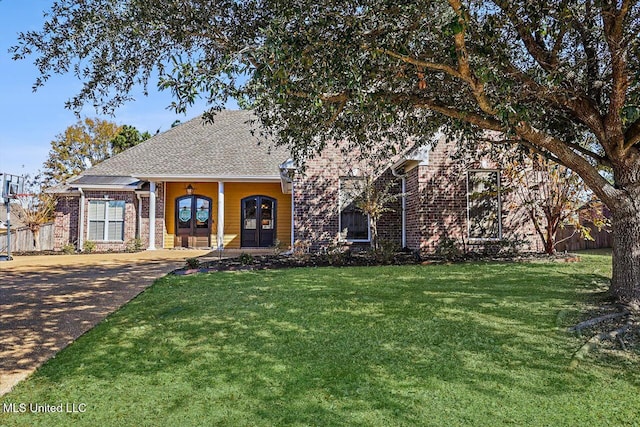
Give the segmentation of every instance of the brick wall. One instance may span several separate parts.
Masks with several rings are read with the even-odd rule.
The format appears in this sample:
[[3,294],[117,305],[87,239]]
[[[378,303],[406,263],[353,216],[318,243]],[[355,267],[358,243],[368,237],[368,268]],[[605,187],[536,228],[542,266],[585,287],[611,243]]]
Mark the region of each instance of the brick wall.
[[[455,145],[441,140],[430,153],[428,165],[420,165],[408,171],[406,175],[407,203],[407,246],[412,249],[418,249],[424,253],[434,253],[444,238],[454,239],[461,250],[482,251],[488,248],[483,242],[469,243],[467,227],[467,171],[474,169],[500,169],[500,164],[487,159],[460,158]],[[518,205],[519,201],[514,199],[514,195],[506,185],[506,180],[501,175],[502,227],[502,243],[519,241],[518,249],[523,250],[536,250],[536,240],[532,224],[513,207]]]
[[[389,243],[399,247],[400,249],[402,242],[402,200],[399,196],[398,198],[390,202],[387,206],[390,210],[382,214],[378,224],[379,239],[382,244]],[[388,166],[382,175],[378,177],[375,183],[377,188],[382,189],[390,185],[389,191],[394,194],[402,193],[401,180],[393,175],[391,170]]]
[[[165,210],[165,182],[156,183],[156,207],[155,242],[155,248],[162,248],[164,243],[164,234],[166,230],[166,226],[164,218]],[[139,236],[142,242],[142,247],[147,248],[149,244],[149,197],[146,193],[142,198],[142,207],[141,212],[142,216],[141,221],[141,228],[139,231]]]
[[[140,206],[136,193],[131,191],[85,191],[84,241],[87,241],[89,223],[88,216],[88,210],[89,202],[93,200],[121,200],[125,202],[124,228],[124,241],[96,241],[96,251],[125,251],[128,242],[140,236],[145,249],[149,244],[149,198],[147,194],[142,199],[141,213],[142,213],[141,229],[139,229],[138,218],[138,213]],[[56,210],[54,235],[55,239],[55,250],[62,250],[63,246],[69,243],[77,245],[79,229],[79,217],[80,211],[79,206],[80,196],[64,196],[59,198]],[[164,183],[159,183],[156,187],[156,247],[162,247],[164,230]]]
[[64,246],[70,243],[76,246],[78,238],[78,224],[79,202],[79,197],[67,196],[63,196],[58,198],[56,206],[56,210],[54,222],[54,250],[58,251],[62,250]]
[[[346,154],[336,147],[331,146],[324,150],[321,156],[316,157],[308,161],[304,173],[297,173],[294,182],[295,200],[294,216],[295,226],[295,240],[309,242],[313,251],[321,250],[336,242],[339,231],[339,181],[341,177],[354,176],[362,177],[370,175],[377,177],[376,185],[383,187],[389,179],[395,179],[387,168],[391,163],[391,159],[376,162],[359,160],[357,153]],[[380,221],[378,229],[381,240],[393,241],[400,245],[401,239],[401,201],[397,200],[393,205],[394,212],[385,213]],[[368,247],[370,243],[354,244],[354,245]],[[395,188],[400,191],[399,181]],[[381,176],[380,171],[385,171]]]
[[419,207],[421,222],[421,232],[419,249],[423,252],[433,253],[444,238],[453,239],[461,243],[466,239],[466,170],[474,165],[455,159],[456,146],[440,141],[429,155],[429,164],[417,167],[419,191],[422,197],[421,203]]

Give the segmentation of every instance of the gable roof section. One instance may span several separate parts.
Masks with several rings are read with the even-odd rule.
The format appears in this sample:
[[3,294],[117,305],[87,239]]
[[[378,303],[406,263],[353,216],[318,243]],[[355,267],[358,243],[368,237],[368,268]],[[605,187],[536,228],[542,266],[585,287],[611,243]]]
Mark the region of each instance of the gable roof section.
[[133,177],[141,179],[155,178],[159,180],[208,178],[239,179],[280,179],[279,165],[289,157],[288,151],[281,147],[274,147],[270,140],[261,142],[257,135],[252,135],[252,124],[248,122],[256,118],[250,111],[222,110],[214,116],[214,123],[205,123],[201,115],[173,128],[123,152],[85,171],[75,180],[70,182],[79,184],[89,176],[110,177]]

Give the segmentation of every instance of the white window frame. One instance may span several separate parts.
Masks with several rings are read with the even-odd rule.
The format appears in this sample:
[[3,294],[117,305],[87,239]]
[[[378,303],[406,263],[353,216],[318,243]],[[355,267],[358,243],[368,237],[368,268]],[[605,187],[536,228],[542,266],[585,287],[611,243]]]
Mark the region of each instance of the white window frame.
[[[97,241],[112,242],[124,242],[126,207],[126,202],[123,200],[109,200],[105,199],[103,200],[88,200],[89,206],[93,203],[98,203],[105,204],[105,211],[104,219],[91,219],[89,213],[87,216],[87,241],[91,234],[91,222],[104,222],[103,238]],[[109,215],[109,204],[114,203],[122,204],[123,212],[123,220],[110,220]],[[117,223],[115,222],[122,223],[122,234],[121,238],[115,239],[109,239],[109,223]]]
[[[501,178],[500,169],[469,169],[466,173],[466,200],[467,222],[467,238],[470,243],[487,242],[495,242],[503,240],[502,229],[502,199]],[[472,173],[477,173],[479,172],[495,172],[497,175],[498,197],[498,237],[487,238],[470,237],[470,188],[469,175]]]
[[371,228],[370,215],[366,213],[367,221],[367,239],[347,239],[346,236],[343,239],[342,234],[343,230],[342,225],[342,205],[343,201],[342,194],[342,190],[343,180],[359,180],[363,181],[366,179],[364,177],[340,176],[338,183],[338,234],[341,242],[364,243],[371,243]]

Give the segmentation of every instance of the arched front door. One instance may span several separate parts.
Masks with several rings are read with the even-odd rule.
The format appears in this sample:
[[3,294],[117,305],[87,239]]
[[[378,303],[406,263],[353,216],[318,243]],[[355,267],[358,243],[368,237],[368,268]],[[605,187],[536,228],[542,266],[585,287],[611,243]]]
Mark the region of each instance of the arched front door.
[[242,216],[241,221],[241,247],[270,247],[274,245],[274,241],[276,237],[276,200],[266,196],[260,196],[256,195],[242,199],[241,204],[241,212]]
[[176,198],[176,230],[177,246],[188,247],[211,247],[210,239],[212,223],[211,212],[212,200],[207,197],[196,195],[188,195]]

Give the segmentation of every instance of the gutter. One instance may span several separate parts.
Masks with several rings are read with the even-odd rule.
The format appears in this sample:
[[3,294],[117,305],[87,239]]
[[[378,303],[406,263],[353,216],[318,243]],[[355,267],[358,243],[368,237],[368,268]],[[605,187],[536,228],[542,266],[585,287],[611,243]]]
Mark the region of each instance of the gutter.
[[181,181],[204,182],[218,182],[222,181],[227,182],[280,182],[280,175],[246,176],[217,176],[209,175],[211,176],[201,175],[135,175],[134,178],[146,181],[183,182]]
[[138,224],[136,235],[137,239],[141,239],[142,224],[142,196],[140,192],[136,192],[136,194],[138,201],[138,214],[137,216]]

